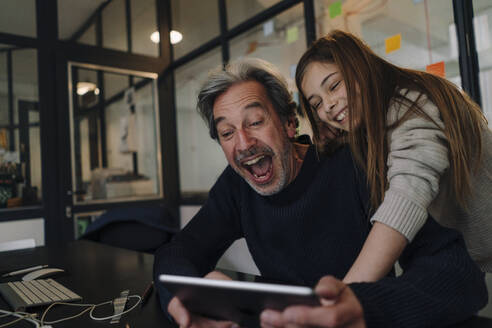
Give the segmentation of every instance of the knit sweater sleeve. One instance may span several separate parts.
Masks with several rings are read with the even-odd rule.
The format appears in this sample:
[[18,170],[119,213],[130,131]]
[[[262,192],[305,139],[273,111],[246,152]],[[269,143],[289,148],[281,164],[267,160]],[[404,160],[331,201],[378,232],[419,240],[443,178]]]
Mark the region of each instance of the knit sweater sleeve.
[[[159,274],[170,274],[192,276],[204,276],[214,269],[220,257],[235,240],[242,237],[242,232],[239,220],[237,194],[239,187],[232,191],[230,186],[237,186],[232,169],[227,168],[223,173],[209,193],[207,202],[185,227],[169,242],[160,247],[155,253],[154,268],[154,281],[158,281]],[[167,306],[173,295],[160,284],[156,284],[162,310],[167,314]]]
[[429,218],[412,243],[407,246],[399,261],[404,273],[398,277],[387,277],[375,283],[356,283],[349,285],[360,301],[364,310],[364,317],[368,328],[397,327],[403,328],[422,327],[444,327],[464,320],[471,316],[487,304],[488,298],[484,275],[467,254],[462,237],[456,231],[439,226],[433,219]]
[[401,101],[393,101],[388,112],[387,122],[389,126],[397,121],[405,115],[411,102],[416,101],[419,106],[433,121],[416,114],[411,115],[389,132],[388,139],[388,156],[387,160],[388,170],[387,177],[389,184],[382,203],[371,218],[371,222],[377,221],[389,226],[403,234],[410,242],[428,218],[428,207],[439,191],[439,181],[441,176],[449,166],[447,140],[443,130],[444,126],[438,109],[426,96],[413,91],[400,90],[405,99]]

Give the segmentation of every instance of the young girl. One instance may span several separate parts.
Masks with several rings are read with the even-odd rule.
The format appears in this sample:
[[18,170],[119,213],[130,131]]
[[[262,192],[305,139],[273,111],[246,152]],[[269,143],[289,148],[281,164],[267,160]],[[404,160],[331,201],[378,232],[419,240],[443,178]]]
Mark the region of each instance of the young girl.
[[[443,225],[462,231],[470,254],[483,271],[492,272],[492,134],[478,105],[454,85],[443,78],[423,72],[399,67],[391,64],[375,54],[359,39],[351,34],[335,30],[314,43],[301,58],[297,66],[296,81],[302,104],[312,125],[315,143],[327,150],[341,143],[349,143],[357,162],[365,169],[370,189],[373,227],[357,259],[345,277],[344,282],[373,281],[383,278],[393,266],[408,242],[412,240],[427,219],[428,213]],[[329,140],[330,130],[334,137]]]

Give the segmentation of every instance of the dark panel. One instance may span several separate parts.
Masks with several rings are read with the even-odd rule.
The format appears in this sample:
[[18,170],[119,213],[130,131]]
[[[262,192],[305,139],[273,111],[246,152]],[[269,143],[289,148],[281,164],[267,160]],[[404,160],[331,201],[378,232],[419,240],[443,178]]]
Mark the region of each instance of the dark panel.
[[148,56],[123,52],[116,50],[102,48],[100,47],[73,43],[66,41],[59,42],[58,52],[64,53],[70,61],[80,62],[118,68],[157,73],[163,71],[165,66],[161,59]]
[[45,239],[47,245],[57,245],[62,243],[65,238],[71,238],[66,229],[67,222],[60,214],[61,201],[60,178],[60,164],[58,160],[60,147],[57,145],[60,139],[57,130],[58,124],[55,113],[56,103],[56,54],[55,50],[58,33],[57,28],[57,0],[36,0],[37,14],[37,33],[40,43],[38,50],[38,73],[39,89],[41,149],[43,192],[43,202],[45,210]]
[[221,36],[222,56],[222,60],[224,64],[229,62],[230,58],[230,52],[228,39],[226,38],[227,28],[228,30],[227,18],[227,14],[226,1],[224,0],[218,0],[219,8],[220,28]]
[[306,37],[307,47],[309,47],[316,39],[317,38],[316,33],[315,21],[314,4],[314,0],[304,0],[304,15],[305,19]]
[[[164,194],[164,201],[178,220],[176,223],[179,227],[179,177],[177,141],[177,132],[176,128],[177,124],[175,108],[175,98],[173,74],[169,74],[165,73],[163,68],[158,80],[158,92],[159,116],[160,120],[159,125],[161,145],[163,190]],[[157,0],[156,6],[158,14],[158,25],[160,36],[160,60],[164,68],[168,68],[172,59],[172,51],[169,38],[164,36],[169,35],[171,14],[170,1],[164,0]]]
[[481,106],[481,99],[479,79],[479,74],[478,55],[476,49],[473,20],[473,2],[469,0],[453,0],[454,17],[456,25],[459,50],[459,64],[462,83],[462,88]]
[[39,40],[34,38],[27,37],[9,34],[0,32],[0,43],[4,44],[8,44],[15,45],[21,47],[29,47],[34,48],[39,46],[40,44]]
[[8,101],[9,125],[10,125],[9,130],[9,149],[14,152],[15,149],[15,136],[13,127],[14,123],[14,103],[13,88],[12,55],[12,51],[7,51],[7,80],[8,97]]

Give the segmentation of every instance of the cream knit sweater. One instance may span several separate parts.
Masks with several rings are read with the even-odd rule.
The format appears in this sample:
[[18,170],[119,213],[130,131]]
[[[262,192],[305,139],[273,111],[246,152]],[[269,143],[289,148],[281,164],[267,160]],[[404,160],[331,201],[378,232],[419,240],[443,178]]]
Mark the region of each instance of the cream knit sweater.
[[[468,207],[466,211],[460,207],[452,194],[449,170],[448,149],[444,133],[432,122],[417,115],[413,115],[388,134],[389,155],[387,160],[389,187],[385,194],[384,200],[371,219],[388,225],[404,235],[410,242],[423,225],[429,213],[441,224],[458,230],[462,232],[470,254],[483,271],[492,272],[492,132],[488,128],[483,135],[483,154],[481,166],[472,179],[472,196],[467,201]],[[421,107],[440,127],[444,126],[438,108],[423,95],[418,103]],[[410,102],[402,104],[395,102],[390,106],[387,118],[388,124],[392,124],[404,115],[408,109]],[[416,100],[420,93],[403,89],[399,91],[411,101]]]

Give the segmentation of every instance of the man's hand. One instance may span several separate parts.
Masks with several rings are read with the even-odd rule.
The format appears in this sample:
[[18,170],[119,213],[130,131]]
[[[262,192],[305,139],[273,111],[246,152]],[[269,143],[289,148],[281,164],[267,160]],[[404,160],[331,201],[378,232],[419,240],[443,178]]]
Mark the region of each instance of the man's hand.
[[292,306],[287,308],[282,312],[267,310],[263,311],[260,317],[262,327],[266,328],[287,327],[291,328],[304,327],[335,327],[364,328],[366,327],[363,315],[363,310],[361,305],[357,298],[350,288],[341,281],[331,276],[325,276],[320,280],[314,291],[321,297],[322,306],[317,307],[301,306]]
[[[177,297],[173,297],[170,302],[168,306],[168,312],[174,319],[179,326],[179,327],[194,328],[204,327],[217,328],[234,328],[239,326],[233,322],[227,321],[219,321],[211,319],[206,318],[189,312]],[[215,279],[230,280],[229,277],[217,271],[212,271],[204,277],[210,279]]]

